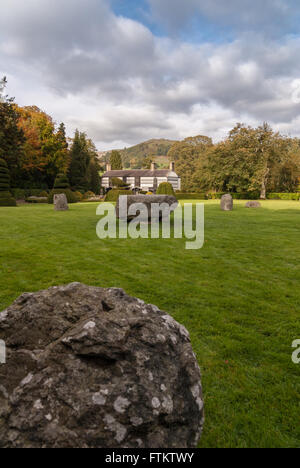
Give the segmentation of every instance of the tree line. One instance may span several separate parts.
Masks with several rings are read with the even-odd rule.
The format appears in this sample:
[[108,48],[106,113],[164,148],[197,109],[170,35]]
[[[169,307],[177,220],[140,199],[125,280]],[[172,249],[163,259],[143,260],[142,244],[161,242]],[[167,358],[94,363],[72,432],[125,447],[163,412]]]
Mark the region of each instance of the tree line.
[[99,168],[97,150],[91,139],[84,133],[76,130],[74,138],[70,140],[66,136],[66,130],[63,122],[58,127],[50,116],[35,106],[19,107],[13,99],[4,94],[7,81],[4,77],[0,82],[0,157],[6,161],[11,176],[11,187],[25,189],[31,188],[46,189],[52,189],[56,178],[58,174],[66,174],[72,189],[78,191],[92,191],[99,194],[100,186]]
[[261,198],[266,198],[267,192],[294,192],[299,188],[300,165],[300,140],[286,136],[274,131],[267,123],[255,128],[238,123],[229,133],[228,137],[222,142],[214,144],[211,138],[204,136],[199,136],[187,138],[183,141],[174,143],[168,154],[169,158],[176,162],[176,171],[181,177],[183,191],[190,192],[258,192]]

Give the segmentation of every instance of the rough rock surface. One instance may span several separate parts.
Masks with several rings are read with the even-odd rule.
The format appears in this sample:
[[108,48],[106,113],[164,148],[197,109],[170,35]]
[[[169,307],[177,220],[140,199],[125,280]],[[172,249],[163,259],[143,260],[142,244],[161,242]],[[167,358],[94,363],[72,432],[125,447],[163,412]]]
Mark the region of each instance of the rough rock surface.
[[221,199],[221,209],[224,211],[232,211],[233,209],[233,199],[231,195],[229,194],[225,194],[227,195],[223,195]]
[[[147,220],[151,220],[151,205],[154,203],[162,204],[164,203],[173,208],[170,211],[174,211],[178,205],[178,201],[175,196],[167,195],[126,195],[127,201],[127,213],[131,205],[139,203],[143,203],[147,207],[147,211],[148,215]],[[116,209],[116,213],[118,218],[120,218],[120,197],[117,202]],[[127,220],[133,219],[136,217],[128,215]],[[159,216],[162,217],[162,211]]]
[[54,210],[57,211],[66,211],[69,209],[66,195],[64,193],[62,194],[55,194],[53,199],[54,205]]
[[164,312],[138,299],[127,296],[123,290],[89,287],[76,282],[67,286],[55,287],[36,293],[24,293],[7,309],[0,313],[0,338],[7,343],[7,363],[0,365],[0,447],[50,447],[107,447],[194,448],[200,439],[204,419],[200,372],[186,329]]
[[260,208],[261,206],[260,202],[256,201],[248,201],[245,206],[247,208]]

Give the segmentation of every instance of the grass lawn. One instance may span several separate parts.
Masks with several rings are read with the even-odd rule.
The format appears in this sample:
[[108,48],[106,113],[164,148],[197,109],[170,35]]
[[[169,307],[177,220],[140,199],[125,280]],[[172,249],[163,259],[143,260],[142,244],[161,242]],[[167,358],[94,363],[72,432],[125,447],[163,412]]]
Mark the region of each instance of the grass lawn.
[[209,201],[205,203],[206,241],[202,250],[185,250],[185,240],[99,240],[96,236],[96,204],[72,204],[69,212],[56,213],[50,205],[28,205],[15,208],[0,208],[0,312],[24,291],[35,291],[55,285],[77,281],[92,285],[106,287],[122,287],[130,294],[157,305],[187,327],[202,370],[206,412],[206,424],[200,447],[300,447],[300,366],[291,363],[292,341],[300,338],[300,202],[266,201],[260,210],[249,210],[243,207],[245,202],[235,202],[234,212],[220,212],[219,201]]

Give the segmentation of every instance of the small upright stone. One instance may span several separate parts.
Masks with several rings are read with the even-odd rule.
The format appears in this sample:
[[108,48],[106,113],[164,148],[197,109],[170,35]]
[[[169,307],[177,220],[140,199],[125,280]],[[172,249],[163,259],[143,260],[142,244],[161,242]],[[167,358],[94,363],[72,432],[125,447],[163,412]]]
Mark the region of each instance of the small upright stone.
[[61,194],[55,194],[54,197],[53,202],[54,200],[54,210],[57,211],[66,211],[69,209],[66,195],[63,193]]
[[224,211],[232,211],[233,209],[233,199],[231,195],[229,194],[225,194],[227,195],[223,195],[221,199],[221,209]]
[[256,201],[250,201],[246,203],[245,207],[248,208],[260,208],[261,206],[260,202]]

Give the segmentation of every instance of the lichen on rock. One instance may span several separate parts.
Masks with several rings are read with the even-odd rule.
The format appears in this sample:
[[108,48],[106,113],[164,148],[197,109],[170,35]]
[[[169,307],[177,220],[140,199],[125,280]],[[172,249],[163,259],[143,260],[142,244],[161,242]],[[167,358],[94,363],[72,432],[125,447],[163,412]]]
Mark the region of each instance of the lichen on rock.
[[122,290],[114,288],[106,289],[86,286],[79,283],[73,283],[67,286],[55,287],[32,294],[23,294],[13,304],[0,314],[0,339],[5,341],[7,349],[7,363],[0,366],[0,447],[66,448],[70,447],[91,448],[95,447],[118,448],[193,448],[199,442],[203,424],[203,403],[200,370],[191,346],[188,331],[163,311],[138,299],[129,296]]

